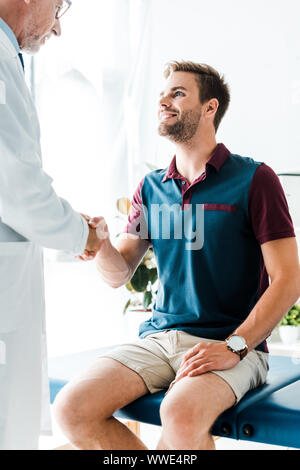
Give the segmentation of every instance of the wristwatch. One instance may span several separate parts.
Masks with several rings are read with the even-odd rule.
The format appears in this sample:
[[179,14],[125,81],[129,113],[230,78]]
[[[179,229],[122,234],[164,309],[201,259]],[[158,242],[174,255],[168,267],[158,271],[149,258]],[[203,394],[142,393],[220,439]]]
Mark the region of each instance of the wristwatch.
[[239,355],[241,361],[247,354],[248,352],[248,347],[244,338],[241,336],[234,334],[233,334],[226,339],[227,348],[231,351]]

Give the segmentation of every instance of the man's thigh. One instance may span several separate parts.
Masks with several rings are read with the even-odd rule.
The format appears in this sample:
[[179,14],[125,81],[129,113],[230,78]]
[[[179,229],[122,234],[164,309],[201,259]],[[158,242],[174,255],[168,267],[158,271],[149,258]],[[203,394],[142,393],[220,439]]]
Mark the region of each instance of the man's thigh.
[[198,429],[200,433],[204,430],[209,431],[211,427],[222,412],[234,405],[236,398],[232,389],[222,378],[215,374],[209,372],[195,377],[184,377],[173,385],[167,393],[161,405],[161,415],[163,426],[169,419],[179,425],[186,425],[190,427],[194,430]]
[[125,366],[136,372],[143,380],[146,385],[149,392],[154,393],[168,388],[170,384],[175,378],[175,372],[169,362],[169,353],[173,346],[170,342],[169,333],[166,331],[151,335],[143,339],[139,339],[134,342],[121,345],[103,355],[102,357],[108,357],[116,360]]
[[[225,370],[213,370],[211,372],[223,379],[231,388],[234,392],[236,398],[235,405],[239,402],[248,391],[265,383],[268,371],[268,354],[257,350],[251,350],[243,360],[238,363],[235,367]],[[178,334],[178,353],[173,355],[171,359],[171,365],[177,373],[184,355],[187,351],[200,342],[211,342],[220,343],[221,341],[202,338],[198,338],[181,331]]]
[[92,414],[99,417],[106,418],[112,416],[114,412],[149,392],[141,377],[134,371],[113,359],[100,357],[86,370],[78,375],[64,387],[58,395],[56,401],[56,405],[63,402],[73,409],[76,414],[81,414],[86,416]]

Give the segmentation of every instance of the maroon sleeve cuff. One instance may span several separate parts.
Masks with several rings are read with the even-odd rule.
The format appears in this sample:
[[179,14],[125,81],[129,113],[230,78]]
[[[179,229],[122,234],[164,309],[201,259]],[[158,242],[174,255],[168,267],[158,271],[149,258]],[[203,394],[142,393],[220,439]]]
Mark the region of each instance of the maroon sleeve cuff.
[[146,240],[151,244],[151,242],[148,236],[148,231],[143,209],[143,205],[142,201],[141,192],[144,182],[144,177],[140,182],[132,198],[130,210],[128,216],[128,222],[126,226],[123,231],[123,232],[132,234]]
[[251,184],[249,195],[249,214],[253,230],[257,240],[261,244],[265,243],[269,241],[283,238],[296,237],[285,194],[279,179],[275,172],[267,165],[264,163],[257,168]]

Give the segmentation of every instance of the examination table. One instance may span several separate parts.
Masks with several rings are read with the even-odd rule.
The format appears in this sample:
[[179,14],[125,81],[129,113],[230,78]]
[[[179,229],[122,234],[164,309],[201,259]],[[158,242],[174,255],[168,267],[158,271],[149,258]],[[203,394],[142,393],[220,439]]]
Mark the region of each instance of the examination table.
[[[237,405],[225,411],[217,420],[212,431],[213,435],[223,437],[251,441],[300,449],[300,359],[288,357],[270,355],[270,367],[266,384],[254,390],[248,392]],[[49,359],[49,372],[51,403],[53,403],[56,396],[60,389],[74,377],[78,372],[83,370],[97,358],[113,347],[108,347]],[[164,397],[165,391],[152,394],[148,394],[133,402],[115,413],[114,417],[155,425],[161,425],[159,413],[160,404]]]

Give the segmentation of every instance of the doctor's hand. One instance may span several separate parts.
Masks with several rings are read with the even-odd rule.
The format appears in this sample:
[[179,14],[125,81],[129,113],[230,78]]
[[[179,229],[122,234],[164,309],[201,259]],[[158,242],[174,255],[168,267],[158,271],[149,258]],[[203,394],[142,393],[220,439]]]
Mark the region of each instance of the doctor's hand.
[[89,224],[89,234],[87,242],[86,247],[83,254],[76,257],[85,261],[94,259],[101,247],[105,239],[109,237],[109,233],[107,225],[103,217],[99,217],[91,218],[87,215],[81,214]]
[[226,342],[201,342],[188,351],[184,356],[174,382],[175,383],[182,379],[184,376],[193,377],[214,370],[226,370],[235,367],[240,361],[239,355],[231,351],[227,347]]

